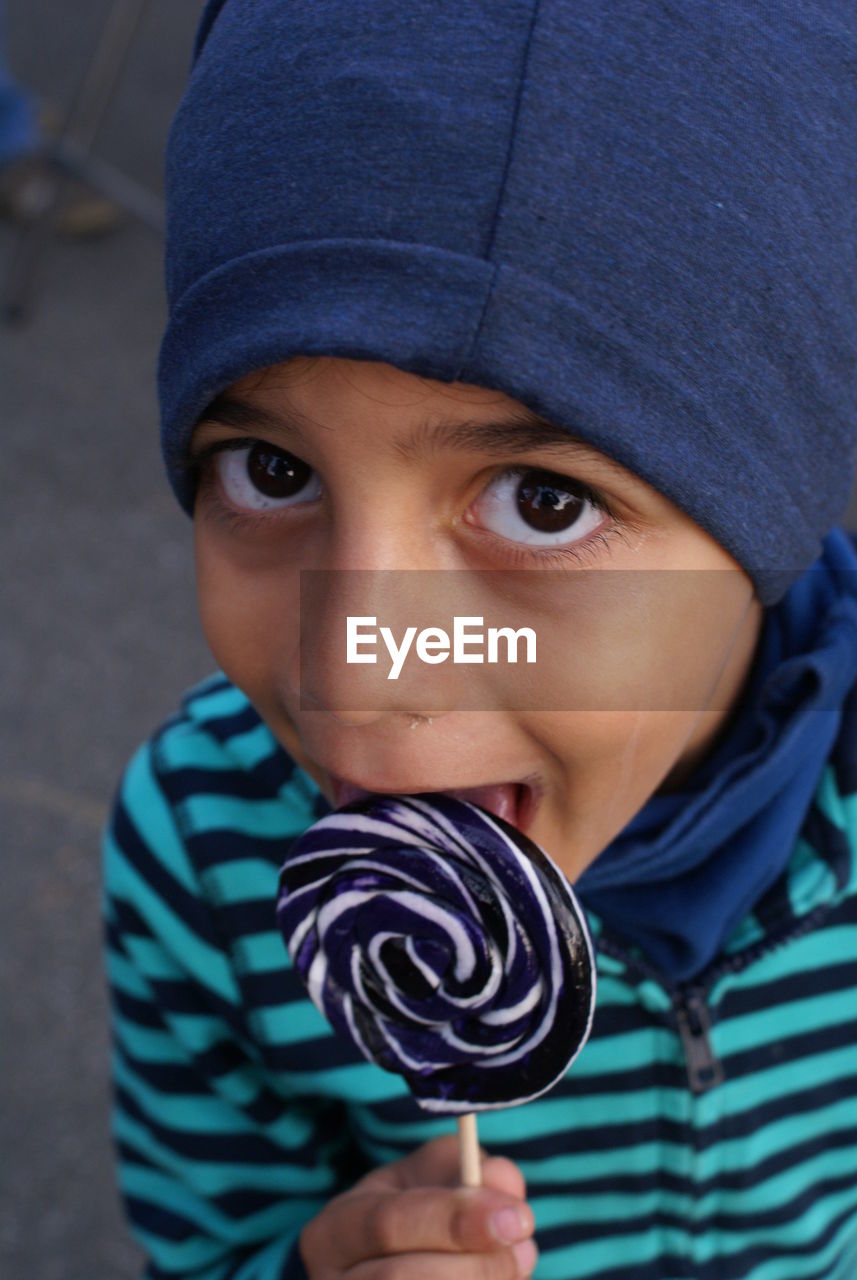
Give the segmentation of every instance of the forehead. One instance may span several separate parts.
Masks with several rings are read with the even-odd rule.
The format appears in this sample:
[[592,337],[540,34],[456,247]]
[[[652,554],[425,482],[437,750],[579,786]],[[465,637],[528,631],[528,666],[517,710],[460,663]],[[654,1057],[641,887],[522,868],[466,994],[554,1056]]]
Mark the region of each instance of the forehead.
[[378,406],[404,409],[437,403],[447,406],[463,405],[468,411],[482,407],[488,410],[503,407],[515,410],[520,417],[539,421],[538,415],[500,390],[458,382],[444,382],[411,373],[386,363],[326,356],[295,356],[283,362],[248,374],[230,387],[231,396],[268,398],[281,397],[299,400],[324,400],[336,397],[363,396]]
[[444,451],[519,455],[536,450],[551,452],[551,466],[572,469],[584,464],[623,487],[650,489],[642,480],[568,429],[543,418],[521,402],[496,389],[456,382],[446,383],[413,374],[384,363],[329,357],[298,357],[246,375],[211,403],[200,421],[252,432],[254,428],[287,433],[293,443],[304,444],[315,434],[335,435],[340,427],[349,429],[338,442],[353,440],[356,425],[363,446],[369,436],[390,445],[401,457],[416,462]]

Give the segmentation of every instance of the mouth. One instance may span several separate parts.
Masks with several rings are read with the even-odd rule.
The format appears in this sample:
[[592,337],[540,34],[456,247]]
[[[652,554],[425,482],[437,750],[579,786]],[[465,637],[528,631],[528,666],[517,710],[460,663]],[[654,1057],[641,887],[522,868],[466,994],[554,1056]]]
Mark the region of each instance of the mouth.
[[438,794],[466,801],[482,808],[509,823],[523,833],[527,834],[541,799],[541,791],[532,780],[477,785],[473,787],[438,790],[422,785],[393,790],[379,786],[368,790],[329,773],[336,808],[374,794]]

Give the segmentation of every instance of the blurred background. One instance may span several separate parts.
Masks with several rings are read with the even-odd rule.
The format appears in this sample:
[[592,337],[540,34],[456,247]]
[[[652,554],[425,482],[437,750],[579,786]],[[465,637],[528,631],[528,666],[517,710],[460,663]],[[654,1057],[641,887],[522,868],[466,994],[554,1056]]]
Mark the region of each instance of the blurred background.
[[[108,236],[53,239],[41,260],[29,323],[0,327],[0,385],[2,389],[2,551],[0,555],[0,803],[3,838],[0,915],[0,1276],[13,1280],[129,1280],[140,1273],[140,1257],[125,1231],[114,1185],[108,1126],[107,1032],[100,950],[98,835],[119,773],[137,743],[174,709],[180,691],[212,669],[196,619],[189,526],[163,480],[156,431],[155,360],[164,314],[160,236],[130,217]],[[168,123],[182,91],[202,0],[148,0],[93,152],[158,196]],[[49,128],[72,102],[113,7],[107,0],[5,0],[6,59],[13,73],[47,109]],[[5,275],[20,253],[20,238],[8,220],[0,220],[0,269]],[[848,516],[857,527],[857,501]]]
[[[130,218],[103,238],[57,238],[41,261],[31,320],[26,326],[0,327],[2,546],[0,553],[0,800],[3,852],[0,868],[0,1275],[6,1280],[123,1280],[140,1275],[139,1255],[127,1236],[115,1190],[108,1126],[107,1036],[100,951],[99,830],[120,771],[138,742],[175,707],[179,691],[212,669],[196,620],[189,524],[164,484],[156,431],[155,360],[164,315],[161,238]],[[148,0],[94,152],[156,193],[162,190],[162,155],[169,122],[183,88],[202,0]],[[18,81],[61,112],[72,100],[112,9],[111,0],[5,0],[6,58]],[[11,223],[0,222],[0,280],[21,246]]]

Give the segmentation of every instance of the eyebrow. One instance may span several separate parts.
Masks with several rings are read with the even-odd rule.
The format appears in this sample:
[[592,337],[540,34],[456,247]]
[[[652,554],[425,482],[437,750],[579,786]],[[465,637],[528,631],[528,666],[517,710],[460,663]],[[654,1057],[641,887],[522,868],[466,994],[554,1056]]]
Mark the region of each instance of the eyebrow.
[[[467,420],[463,421],[435,420],[421,423],[407,439],[395,442],[396,451],[408,461],[446,448],[462,451],[496,451],[508,455],[522,454],[538,448],[560,449],[581,461],[587,461],[626,481],[630,478],[627,470],[608,456],[601,453],[576,434],[523,408],[516,414],[494,421]],[[217,397],[200,417],[199,424],[212,423],[250,432],[261,430],[295,439],[300,443],[306,440],[304,428],[328,427],[293,410],[282,414],[223,393]]]

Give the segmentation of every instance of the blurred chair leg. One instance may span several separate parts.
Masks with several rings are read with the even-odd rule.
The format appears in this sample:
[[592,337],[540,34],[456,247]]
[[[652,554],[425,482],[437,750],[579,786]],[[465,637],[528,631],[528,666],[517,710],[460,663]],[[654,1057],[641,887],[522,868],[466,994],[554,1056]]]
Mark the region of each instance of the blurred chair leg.
[[65,190],[71,177],[82,178],[158,231],[164,227],[162,202],[110,166],[96,161],[90,151],[118,84],[122,69],[148,0],[114,0],[99,42],[66,118],[59,139],[45,151],[54,181],[40,213],[20,235],[18,244],[13,251],[4,290],[3,310],[7,320],[19,322],[26,319],[31,307],[37,271],[54,233]]

